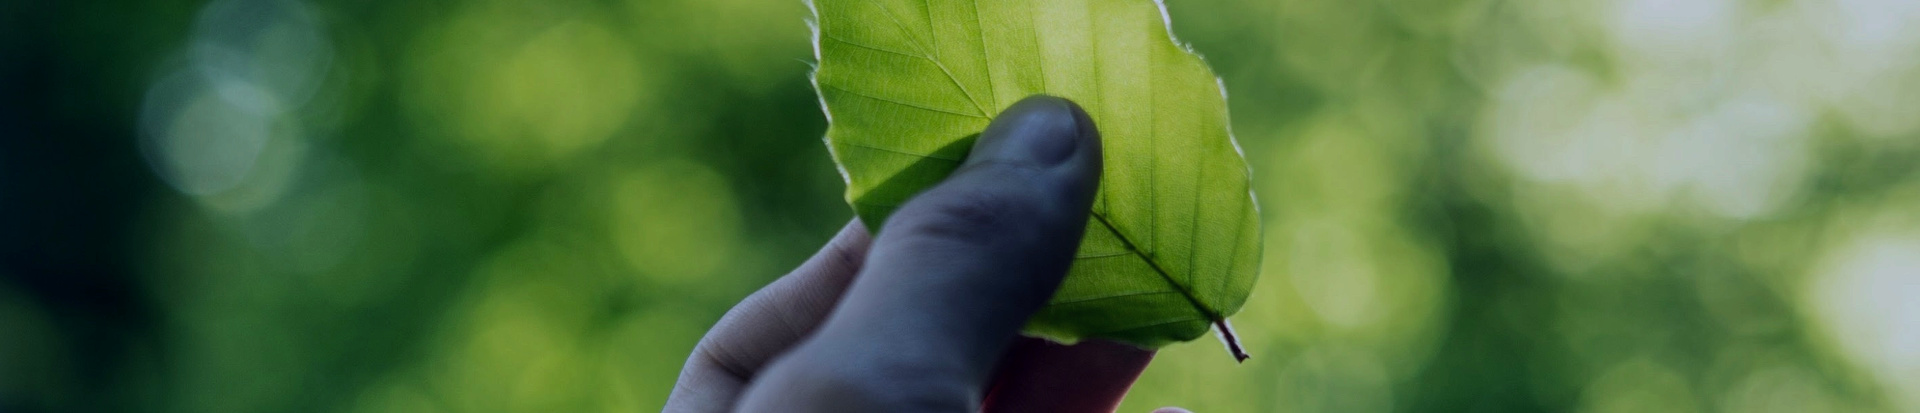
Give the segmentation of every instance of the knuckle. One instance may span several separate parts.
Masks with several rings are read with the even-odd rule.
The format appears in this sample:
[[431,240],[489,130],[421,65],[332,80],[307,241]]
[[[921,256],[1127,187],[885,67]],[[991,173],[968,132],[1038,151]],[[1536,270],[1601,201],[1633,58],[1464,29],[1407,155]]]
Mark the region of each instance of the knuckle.
[[751,342],[737,339],[741,333],[749,330],[762,328],[746,320],[766,317],[770,315],[764,305],[755,304],[762,301],[750,299],[743,304],[728,311],[702,339],[696,344],[694,352],[696,359],[712,366],[729,375],[743,380],[751,377],[753,371],[758,369],[765,360],[764,356],[755,357],[760,352],[751,347]]
[[712,340],[703,340],[695,347],[695,356],[699,362],[705,363],[730,377],[741,380],[745,380],[751,377],[751,370],[745,367],[745,357],[733,346],[728,345],[724,342]]

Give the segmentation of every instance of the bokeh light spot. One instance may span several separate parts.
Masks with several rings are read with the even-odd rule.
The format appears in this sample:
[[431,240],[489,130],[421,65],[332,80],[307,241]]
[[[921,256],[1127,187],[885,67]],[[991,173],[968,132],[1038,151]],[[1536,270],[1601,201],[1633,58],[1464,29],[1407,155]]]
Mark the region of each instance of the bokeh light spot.
[[1329,346],[1312,348],[1293,358],[1279,374],[1276,398],[1283,407],[1278,410],[1293,412],[1355,413],[1382,413],[1394,411],[1394,397],[1391,378],[1377,359],[1367,354]]
[[1580,411],[1584,413],[1689,413],[1698,412],[1692,388],[1688,380],[1665,366],[1644,360],[1622,362],[1608,369],[1588,385],[1582,397]]
[[1920,298],[1920,248],[1920,234],[1875,232],[1862,235],[1850,242],[1827,253],[1827,258],[1810,280],[1805,299],[1810,311],[1828,331],[1829,337],[1841,354],[1878,379],[1895,401],[1906,409],[1920,409]]
[[529,10],[488,3],[475,3],[440,27],[430,28],[417,40],[414,73],[404,99],[425,131],[443,139],[434,151],[451,150],[460,164],[474,164],[502,172],[517,173],[542,170],[603,142],[628,123],[628,119],[646,108],[643,69],[632,45],[590,18],[525,19],[525,14],[544,15],[551,11],[527,4]]
[[204,6],[196,22],[195,40],[190,49],[194,64],[209,77],[237,79],[262,88],[291,107],[307,101],[317,91],[332,61],[332,43],[320,29],[318,17],[301,2],[288,0],[219,0]]
[[240,183],[253,170],[258,158],[277,129],[294,127],[281,120],[278,102],[265,91],[246,83],[230,79],[207,79],[195,73],[181,73],[159,83],[149,95],[143,113],[143,145],[150,163],[164,180],[182,192],[193,195],[209,195],[229,189]]
[[711,169],[691,161],[669,160],[624,173],[616,178],[611,189],[613,211],[612,238],[621,255],[632,268],[657,279],[699,280],[726,266],[733,258],[734,250],[739,247],[740,217],[728,181]]

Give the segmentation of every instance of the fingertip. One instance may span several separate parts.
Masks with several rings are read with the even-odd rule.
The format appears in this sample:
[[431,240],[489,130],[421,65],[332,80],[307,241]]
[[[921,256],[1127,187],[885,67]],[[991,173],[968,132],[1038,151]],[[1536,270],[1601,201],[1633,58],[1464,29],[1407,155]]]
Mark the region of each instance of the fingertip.
[[1164,407],[1157,409],[1153,410],[1152,413],[1193,413],[1186,409],[1181,408],[1177,407]]
[[1042,95],[1036,95],[1017,102],[1004,111],[983,131],[972,149],[965,164],[972,165],[993,162],[1006,162],[1045,167],[1065,163],[1083,148],[1078,142],[1082,135],[1080,121],[1074,112],[1072,103],[1063,99]]

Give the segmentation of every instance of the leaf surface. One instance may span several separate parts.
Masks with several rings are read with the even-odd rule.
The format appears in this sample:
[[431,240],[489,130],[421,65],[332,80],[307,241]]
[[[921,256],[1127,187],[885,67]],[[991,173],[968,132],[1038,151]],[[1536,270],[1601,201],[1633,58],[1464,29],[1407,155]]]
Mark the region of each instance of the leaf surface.
[[1173,38],[1163,7],[1151,0],[814,0],[817,69],[813,79],[831,123],[825,139],[848,182],[847,199],[864,222],[877,230],[895,208],[955,170],[992,116],[1028,95],[1047,94],[1073,99],[1087,110],[1102,133],[1105,169],[1083,244],[1070,273],[1051,302],[1028,323],[1027,333],[1069,343],[1085,338],[1109,338],[1152,348],[1197,338],[1242,307],[1260,266],[1260,230],[1246,165],[1230,133],[1222,88],[1203,60]]

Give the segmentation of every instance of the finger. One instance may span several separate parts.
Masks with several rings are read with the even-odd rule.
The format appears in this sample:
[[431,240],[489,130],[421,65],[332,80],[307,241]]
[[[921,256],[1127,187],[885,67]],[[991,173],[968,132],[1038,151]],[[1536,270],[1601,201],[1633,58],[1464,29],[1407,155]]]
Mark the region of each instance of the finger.
[[818,333],[776,364],[749,390],[743,411],[972,411],[978,403],[981,389],[994,363],[1028,317],[1045,303],[1067,271],[1082,236],[1101,164],[1098,136],[1085,112],[1063,98],[1030,97],[1009,108],[982,133],[967,160],[947,179],[898,209],[880,233],[858,280]]
[[1193,413],[1186,409],[1177,407],[1163,407],[1153,411],[1152,413]]
[[1018,339],[999,364],[983,404],[985,413],[1010,412],[1113,412],[1129,389],[1155,355],[1153,351],[1105,340],[1089,340],[1070,346],[1039,339],[1022,337]]
[[744,386],[774,357],[792,347],[823,321],[863,263],[870,241],[869,231],[856,219],[848,224],[814,256],[793,271],[744,299],[726,314],[696,346],[667,402],[664,412],[730,412]]

